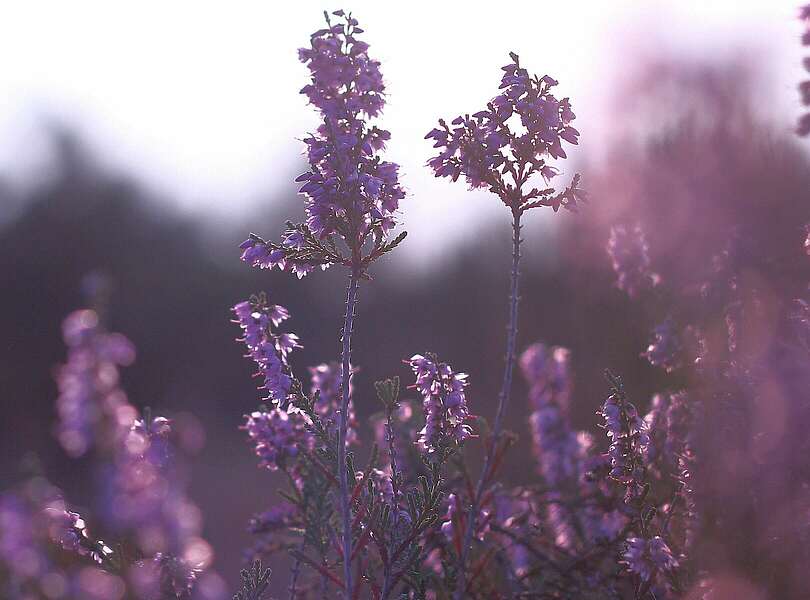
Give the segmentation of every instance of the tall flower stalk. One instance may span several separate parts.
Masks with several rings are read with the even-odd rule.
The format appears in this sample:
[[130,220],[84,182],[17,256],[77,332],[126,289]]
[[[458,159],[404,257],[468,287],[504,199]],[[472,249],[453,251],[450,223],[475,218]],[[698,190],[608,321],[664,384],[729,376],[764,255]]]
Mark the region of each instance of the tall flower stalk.
[[340,404],[338,414],[337,462],[345,597],[352,598],[354,587],[351,567],[352,549],[352,516],[346,448],[349,409],[352,339],[360,279],[369,279],[367,272],[369,265],[400,243],[405,236],[404,231],[391,241],[387,235],[396,225],[394,216],[404,192],[398,183],[398,165],[381,159],[380,153],[391,134],[368,122],[379,115],[385,103],[385,91],[379,62],[367,56],[368,44],[357,38],[363,31],[350,13],[339,10],[331,14],[340,20],[334,24],[330,15],[325,13],[326,27],[311,34],[310,47],[299,50],[299,58],[310,70],[310,82],[300,91],[320,113],[322,120],[318,129],[305,138],[310,169],[296,179],[303,184],[299,192],[305,196],[307,220],[299,224],[289,223],[280,243],[267,242],[253,233],[242,245],[243,260],[262,269],[276,267],[303,277],[317,267],[324,269],[334,264],[343,265],[350,270],[341,340]]
[[[567,157],[561,142],[577,144],[579,133],[571,124],[575,117],[568,98],[558,100],[550,90],[559,83],[548,75],[540,77],[530,75],[520,64],[518,54],[510,53],[511,63],[503,67],[504,74],[500,85],[501,93],[489,102],[484,110],[454,118],[449,126],[443,119],[426,135],[441,152],[427,163],[438,177],[448,177],[455,181],[463,174],[471,189],[486,188],[498,196],[512,214],[513,242],[505,368],[492,432],[485,456],[484,465],[471,501],[465,534],[458,559],[459,572],[455,598],[462,598],[466,588],[466,564],[482,499],[492,478],[493,461],[506,410],[509,404],[514,366],[518,319],[521,229],[521,217],[528,209],[549,205],[556,212],[561,207],[575,211],[578,200],[584,200],[585,194],[579,187],[580,175],[574,176],[569,186],[559,193],[548,184],[560,172],[546,161]],[[538,179],[543,183],[538,187],[531,186]]]

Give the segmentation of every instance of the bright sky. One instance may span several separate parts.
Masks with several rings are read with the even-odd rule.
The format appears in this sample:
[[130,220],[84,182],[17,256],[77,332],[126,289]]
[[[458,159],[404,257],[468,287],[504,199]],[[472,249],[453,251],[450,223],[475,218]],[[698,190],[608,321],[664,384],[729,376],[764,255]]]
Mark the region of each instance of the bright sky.
[[[50,157],[42,124],[51,119],[77,128],[100,160],[144,178],[154,189],[175,197],[188,211],[213,210],[223,215],[247,208],[287,180],[301,159],[298,138],[315,125],[314,114],[298,91],[306,82],[306,70],[297,60],[296,51],[321,24],[322,9],[339,7],[311,1],[241,0],[233,2],[184,1],[30,0],[5,3],[0,10],[0,173],[18,181],[35,180]],[[560,81],[559,94],[571,95],[583,144],[597,149],[609,118],[603,103],[624,63],[651,49],[672,47],[695,56],[738,53],[744,47],[767,52],[777,63],[774,72],[783,108],[798,113],[795,86],[801,76],[796,2],[792,0],[606,1],[412,1],[407,3],[354,0],[350,7],[365,29],[372,56],[382,61],[390,99],[381,124],[394,134],[387,157],[403,165],[403,180],[412,195],[402,204],[414,238],[406,246],[465,234],[454,217],[461,210],[487,219],[499,209],[496,202],[432,177],[423,165],[432,149],[422,138],[440,116],[450,117],[480,108],[495,93],[508,50],[516,50],[530,70],[551,74]]]

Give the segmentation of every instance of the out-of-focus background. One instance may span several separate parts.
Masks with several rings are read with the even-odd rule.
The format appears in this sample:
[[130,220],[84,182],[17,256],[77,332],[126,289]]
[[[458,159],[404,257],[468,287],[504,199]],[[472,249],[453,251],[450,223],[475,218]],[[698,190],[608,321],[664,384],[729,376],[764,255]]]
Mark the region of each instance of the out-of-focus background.
[[[107,324],[135,341],[139,357],[123,378],[132,403],[168,413],[205,432],[205,445],[192,463],[191,495],[205,511],[205,535],[216,551],[216,569],[232,579],[240,566],[246,520],[273,500],[278,479],[259,470],[238,426],[259,399],[228,308],[254,291],[265,290],[294,315],[289,327],[303,339],[295,369],[338,358],[344,275],[337,268],[299,281],[278,272],[257,272],[239,261],[237,246],[251,231],[272,239],[304,210],[293,180],[304,168],[301,139],[317,122],[299,91],[308,77],[295,52],[321,24],[323,4],[315,3],[78,2],[35,1],[0,7],[0,406],[0,488],[39,469],[77,504],[92,509],[90,459],[68,460],[54,438],[54,369],[65,357],[59,326],[65,314],[86,304],[82,283],[88,274],[102,274],[110,284]],[[605,389],[600,374],[606,366],[621,372],[640,406],[667,382],[638,356],[647,345],[650,317],[617,290],[605,248],[610,224],[642,222],[648,231],[654,268],[683,274],[721,250],[727,232],[757,231],[750,246],[750,273],[783,295],[799,294],[809,278],[801,256],[810,180],[807,145],[793,133],[801,110],[797,86],[803,75],[797,6],[792,1],[455,3],[377,3],[356,0],[351,7],[383,69],[389,95],[382,125],[393,133],[386,157],[400,164],[409,195],[401,204],[407,243],[374,269],[375,282],[362,286],[355,347],[357,409],[362,421],[377,410],[372,381],[393,375],[409,378],[401,359],[429,349],[471,375],[470,401],[473,412],[492,418],[501,371],[509,256],[509,215],[494,197],[434,178],[424,165],[432,150],[423,137],[439,118],[477,110],[495,93],[511,49],[529,69],[559,79],[559,94],[571,97],[582,142],[563,167],[566,177],[580,170],[592,201],[577,215],[535,211],[526,218],[523,302],[519,347],[539,340],[572,348],[576,376],[574,425],[593,429]],[[509,426],[521,435],[511,482],[526,483],[533,469],[520,464],[528,444],[523,383],[518,381]],[[776,274],[756,251],[761,240],[796,263]]]

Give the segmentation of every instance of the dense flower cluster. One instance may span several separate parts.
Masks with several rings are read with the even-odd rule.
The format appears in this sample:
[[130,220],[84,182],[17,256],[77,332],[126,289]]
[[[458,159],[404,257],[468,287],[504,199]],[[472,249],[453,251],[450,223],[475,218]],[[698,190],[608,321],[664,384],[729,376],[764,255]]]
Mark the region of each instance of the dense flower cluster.
[[623,558],[629,570],[638,575],[643,582],[648,582],[658,573],[666,575],[678,566],[678,562],[673,556],[669,547],[660,536],[655,536],[649,539],[634,537],[628,538]]
[[423,405],[426,422],[424,427],[419,433],[418,442],[429,454],[438,451],[448,444],[462,443],[472,435],[472,429],[467,422],[470,418],[466,400],[465,389],[468,385],[466,373],[456,373],[449,364],[440,361],[433,355],[424,356],[417,354],[407,361],[416,376],[415,388],[423,397]]
[[199,509],[187,496],[182,471],[178,468],[174,447],[171,441],[172,431],[171,423],[165,417],[152,417],[147,415],[134,422],[115,455],[109,478],[108,516],[114,531],[131,535],[144,556],[167,555],[190,562],[189,568],[202,569],[210,562],[210,546],[201,538],[202,516]]
[[243,337],[239,340],[245,343],[248,350],[248,356],[252,358],[259,368],[259,375],[264,380],[261,389],[267,390],[269,400],[285,408],[288,402],[292,380],[289,369],[288,356],[294,349],[301,347],[295,334],[289,333],[275,333],[274,328],[289,318],[289,312],[283,306],[270,304],[264,293],[237,304],[232,309],[236,316],[236,320],[243,332]]
[[[30,480],[18,490],[6,492],[0,497],[0,576],[0,594],[11,599],[86,600],[120,600],[124,598],[139,600],[224,600],[219,577],[211,573],[205,576],[205,586],[195,587],[195,595],[190,594],[198,572],[187,559],[161,554],[124,564],[122,555],[102,541],[91,537],[83,517],[68,508],[59,490],[40,478]],[[208,594],[218,586],[221,592],[218,596]]]
[[648,360],[651,365],[661,368],[668,372],[675,370],[683,364],[683,356],[684,348],[680,338],[678,330],[673,319],[668,318],[655,327],[652,333],[652,339],[647,349],[642,356]]
[[676,470],[684,453],[693,448],[695,400],[689,398],[684,391],[673,393],[656,394],[652,399],[650,412],[643,418],[650,438],[645,451],[646,460],[648,465],[653,465],[657,463],[672,470]]
[[256,411],[246,416],[246,422],[244,426],[260,460],[260,465],[274,471],[280,468],[285,468],[287,461],[297,456],[301,449],[311,448],[313,440],[306,428],[306,419],[301,413],[294,410],[291,412],[277,407],[266,411]]
[[575,431],[570,428],[567,416],[571,390],[570,355],[569,350],[559,347],[549,348],[542,344],[534,344],[525,351],[521,357],[520,364],[527,381],[530,386],[529,398],[533,411],[530,416],[530,422],[534,449],[541,473],[546,483],[551,487],[557,487],[576,480],[579,473],[580,441]]
[[[466,393],[469,378],[429,353],[407,359],[424,412],[412,399],[401,399],[398,375],[373,385],[384,411],[372,420],[376,445],[362,445],[355,407],[366,408],[367,381],[350,386],[352,334],[359,283],[371,278],[365,267],[388,248],[385,241],[401,194],[394,166],[378,157],[389,134],[365,123],[382,111],[385,91],[378,63],[369,58],[356,19],[337,10],[342,23],[317,31],[300,55],[312,78],[302,92],[321,113],[322,125],[306,140],[310,170],[300,178],[307,201],[307,223],[289,226],[280,245],[253,236],[242,245],[243,260],[260,267],[276,266],[303,276],[316,267],[340,264],[351,268],[339,361],[311,366],[307,391],[293,372],[288,356],[300,345],[296,335],[277,331],[290,314],[261,294],[232,308],[268,396],[242,425],[263,468],[285,474],[290,484],[281,502],[263,506],[247,527],[259,540],[250,550],[250,560],[280,554],[291,561],[287,598],[403,599],[576,598],[585,600],[739,596],[724,591],[725,566],[748,565],[752,581],[758,572],[753,559],[726,552],[712,564],[723,537],[759,545],[774,556],[775,574],[765,574],[777,597],[805,597],[810,527],[802,440],[785,445],[780,438],[801,438],[807,419],[789,400],[806,390],[810,303],[798,301],[798,313],[788,316],[782,282],[739,267],[736,242],[706,260],[696,281],[684,281],[680,297],[666,286],[688,275],[661,278],[651,270],[648,244],[641,227],[613,227],[607,247],[621,289],[634,299],[655,287],[656,326],[644,356],[662,378],[644,419],[629,400],[620,377],[606,370],[611,393],[600,408],[604,437],[576,430],[571,353],[566,348],[533,344],[517,360],[520,215],[533,206],[576,207],[578,177],[566,191],[526,189],[533,174],[549,182],[558,172],[546,161],[566,157],[561,142],[578,143],[569,101],[552,95],[556,80],[529,76],[516,57],[505,68],[500,93],[483,111],[444,123],[428,135],[441,153],[429,163],[438,177],[465,178],[472,188],[489,187],[513,212],[514,246],[505,370],[493,428],[483,427],[484,458],[480,470],[464,449],[473,432]],[[116,539],[108,544],[91,536],[92,526],[39,475],[17,489],[0,493],[0,596],[18,600],[225,600],[224,583],[208,568],[213,552],[201,536],[202,516],[186,492],[187,479],[176,442],[183,416],[171,421],[130,404],[118,386],[118,367],[130,363],[135,351],[124,337],[105,333],[94,311],[77,311],[64,322],[68,361],[59,371],[59,442],[74,457],[93,449],[103,487],[98,528]],[[528,385],[529,426],[537,473],[526,472],[524,486],[509,486],[499,471],[516,437],[502,428],[516,361]],[[243,573],[237,600],[268,600],[269,574],[258,561]],[[747,504],[729,495],[748,495],[741,483],[754,489]],[[800,341],[791,336],[790,317],[799,324]],[[664,307],[670,296],[685,300],[690,302]],[[794,494],[786,500],[776,499],[785,489]],[[778,518],[759,518],[772,509]]]
[[119,386],[119,366],[126,366],[134,362],[135,350],[130,341],[122,335],[105,332],[95,311],[85,309],[73,312],[63,321],[63,336],[68,349],[67,362],[58,369],[56,378],[59,391],[56,406],[59,417],[57,436],[64,450],[72,457],[82,456],[98,441],[108,443],[113,440],[97,440],[103,420],[115,420],[128,405],[126,396]]
[[363,32],[354,18],[339,11],[335,13],[343,22],[315,32],[311,38],[311,47],[299,50],[299,57],[309,68],[312,82],[301,90],[322,114],[324,121],[316,133],[305,139],[311,169],[297,179],[306,182],[300,191],[307,196],[308,226],[320,239],[332,233],[362,235],[371,228],[379,227],[384,233],[395,225],[392,216],[404,195],[397,178],[398,165],[381,160],[377,155],[391,134],[374,126],[369,127],[361,115],[377,117],[384,105],[384,88],[379,62],[368,57],[368,44],[355,37]]
[[564,193],[555,194],[553,189],[533,189],[525,194],[521,188],[537,173],[548,183],[559,171],[547,163],[549,159],[567,158],[562,141],[577,145],[579,133],[571,124],[575,117],[568,98],[557,100],[551,89],[559,83],[549,76],[530,76],[527,70],[520,66],[518,55],[510,53],[513,62],[503,67],[504,74],[500,85],[501,93],[487,103],[486,108],[473,114],[456,117],[449,125],[443,120],[426,135],[441,152],[427,163],[438,177],[448,177],[455,181],[463,174],[470,188],[488,188],[499,196],[505,204],[515,209],[533,206],[548,205],[557,210],[562,206],[573,210],[578,200],[584,199],[584,193],[577,188],[578,176]]
[[[322,124],[305,139],[309,169],[295,180],[303,184],[299,191],[306,199],[307,223],[295,226],[290,224],[280,244],[269,243],[254,234],[242,244],[242,259],[254,266],[265,268],[276,266],[303,276],[319,266],[325,268],[337,262],[358,269],[361,249],[370,237],[374,239],[375,249],[365,260],[374,260],[384,248],[382,242],[395,224],[395,215],[405,194],[398,180],[398,164],[381,159],[380,153],[391,136],[389,132],[367,122],[379,115],[385,103],[385,91],[379,62],[368,57],[368,44],[357,38],[363,31],[351,15],[335,11],[341,22],[333,25],[327,14],[327,27],[312,34],[309,47],[299,50],[299,58],[310,70],[310,82],[300,91],[322,115]],[[336,235],[344,240],[352,256],[344,257],[331,240]]]
[[[612,508],[612,491],[593,474],[605,471],[604,458],[595,453],[595,444],[590,434],[573,430],[568,417],[573,378],[570,367],[570,353],[567,349],[536,343],[525,350],[520,359],[523,374],[530,387],[529,400],[532,412],[529,418],[534,453],[540,473],[547,487],[545,515],[547,524],[557,545],[569,549],[579,541],[605,541],[613,538],[625,523],[623,517]],[[575,497],[591,498],[591,502],[581,506],[566,506]]]
[[610,459],[610,477],[627,487],[627,501],[637,498],[642,493],[644,463],[643,458],[649,443],[649,437],[646,425],[633,404],[627,400],[619,383],[615,379],[613,391],[608,397],[599,412],[604,419],[604,428],[611,443],[607,455]]
[[652,271],[649,253],[649,246],[640,223],[632,227],[618,225],[611,227],[607,248],[613,269],[617,276],[616,286],[632,298],[636,298],[642,293],[651,289],[659,284],[660,276]]
[[510,307],[507,331],[504,376],[493,423],[492,440],[487,446],[483,468],[471,496],[466,528],[458,553],[457,567],[461,573],[453,594],[455,600],[461,600],[468,584],[466,571],[469,554],[478,525],[478,512],[490,497],[488,488],[500,457],[504,418],[509,403],[516,352],[519,294],[521,217],[527,210],[548,205],[556,212],[561,206],[573,211],[587,196],[579,187],[580,175],[575,175],[567,188],[558,192],[548,184],[559,172],[548,161],[567,157],[562,141],[577,145],[579,133],[571,124],[575,117],[568,98],[558,100],[551,91],[559,83],[549,76],[532,76],[522,67],[517,54],[510,52],[511,63],[502,68],[501,92],[479,112],[456,117],[449,126],[444,119],[424,137],[433,141],[439,153],[427,162],[436,177],[447,177],[456,182],[462,174],[470,188],[486,188],[497,196],[512,213],[512,266],[510,276]]
[[101,565],[113,552],[104,542],[92,540],[89,534],[84,520],[81,515],[66,508],[64,502],[60,497],[51,501],[43,510],[47,520],[49,537],[63,549],[81,556],[88,556]]

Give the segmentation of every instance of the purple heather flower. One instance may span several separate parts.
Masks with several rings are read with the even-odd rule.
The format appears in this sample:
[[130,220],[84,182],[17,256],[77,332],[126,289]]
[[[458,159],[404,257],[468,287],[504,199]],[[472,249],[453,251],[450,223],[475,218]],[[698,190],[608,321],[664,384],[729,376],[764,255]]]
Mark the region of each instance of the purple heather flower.
[[274,506],[262,513],[255,515],[250,521],[248,527],[249,532],[256,534],[260,534],[272,532],[285,528],[291,525],[296,517],[297,511],[296,507],[288,503],[283,503]]
[[651,365],[662,368],[667,372],[671,372],[682,365],[682,346],[675,323],[670,317],[654,328],[652,339],[646,351],[641,355],[649,361]]
[[643,457],[649,442],[649,438],[646,425],[638,413],[634,405],[628,401],[622,390],[614,386],[613,392],[605,401],[599,413],[604,419],[603,426],[610,441],[607,456],[610,460],[610,477],[624,485],[627,489],[626,502],[630,502],[640,494],[644,477],[644,464]]
[[640,577],[643,582],[648,582],[657,575],[666,575],[673,571],[678,565],[678,561],[674,558],[668,544],[659,536],[655,536],[650,539],[638,537],[632,537],[627,540],[625,550],[622,556],[628,570]]
[[[171,422],[162,417],[134,419],[126,436],[120,443],[109,477],[108,497],[105,505],[114,530],[131,534],[141,552],[148,557],[160,553],[198,563],[210,561],[210,547],[201,537],[202,521],[200,510],[186,494],[184,480],[178,467],[171,438]],[[200,558],[207,553],[207,559]]]
[[260,460],[260,465],[274,471],[280,468],[285,468],[288,462],[298,456],[300,451],[311,449],[313,442],[312,436],[306,428],[307,420],[303,414],[293,409],[292,413],[277,407],[266,411],[256,411],[246,416],[246,422],[243,427],[248,433],[251,442],[255,447],[255,451]]
[[416,354],[407,361],[416,376],[415,388],[423,397],[423,405],[426,422],[424,427],[419,433],[418,441],[421,447],[429,453],[437,451],[447,442],[461,443],[472,435],[472,430],[466,423],[470,418],[466,400],[465,389],[468,385],[466,373],[456,373],[449,364],[440,362],[432,353],[425,356]]
[[263,385],[259,388],[268,390],[268,399],[274,403],[286,408],[292,383],[288,360],[288,356],[292,350],[301,347],[295,334],[288,333],[275,333],[274,328],[290,317],[285,307],[269,304],[264,293],[235,305],[232,309],[243,332],[243,337],[239,339],[247,346],[248,356],[252,358],[259,368],[257,375],[263,377]]
[[[498,494],[495,498],[495,518],[500,528],[524,537],[540,525],[532,519],[530,502],[526,499],[506,494]],[[509,557],[512,569],[516,576],[520,577],[526,574],[531,568],[531,556],[525,545],[517,542],[508,537],[503,536],[503,543]]]
[[571,389],[571,381],[569,364],[570,354],[568,350],[560,347],[549,348],[542,344],[537,343],[528,348],[521,357],[520,364],[526,379],[530,386],[529,398],[534,409],[529,418],[534,449],[540,470],[546,483],[550,488],[557,489],[577,479],[579,472],[579,464],[580,446],[577,434],[571,429],[567,416],[567,411]]
[[126,396],[119,386],[119,366],[126,366],[134,362],[135,350],[130,341],[122,335],[107,333],[103,328],[96,313],[91,310],[79,310],[68,315],[63,324],[63,335],[68,348],[67,362],[58,369],[56,378],[59,391],[56,406],[59,417],[57,436],[64,450],[72,457],[82,456],[99,441],[106,442],[97,428],[106,419],[114,424],[120,411],[129,407]]
[[644,420],[648,432],[649,442],[645,450],[646,465],[652,466],[659,462],[670,470],[676,470],[682,455],[687,451],[693,448],[693,428],[695,416],[695,407],[686,392],[682,391],[674,393],[656,394],[652,399],[651,408]]
[[[299,58],[310,70],[310,82],[300,91],[321,114],[322,122],[318,128],[304,139],[310,169],[295,179],[302,185],[299,191],[305,198],[306,224],[289,227],[280,244],[269,243],[254,235],[241,245],[243,260],[257,267],[268,268],[275,266],[303,276],[320,266],[324,268],[336,262],[352,263],[370,235],[382,240],[395,225],[394,216],[405,194],[398,180],[398,164],[382,160],[380,154],[391,134],[369,123],[369,119],[379,116],[385,103],[385,91],[379,62],[368,57],[368,44],[357,38],[362,31],[355,19],[348,15],[333,13],[341,18],[342,23],[332,25],[327,15],[328,26],[311,34],[310,47],[299,50]],[[343,238],[353,255],[351,259],[345,259],[321,243],[334,235]]]
[[554,347],[550,348],[541,343],[536,343],[525,350],[520,359],[520,365],[527,382],[531,387],[530,398],[533,408],[538,409],[552,403],[560,407],[564,412],[568,411],[572,386],[572,379],[570,371],[570,351],[561,347]]
[[43,510],[47,522],[49,535],[52,541],[60,545],[63,549],[81,556],[91,557],[94,561],[100,564],[112,553],[112,549],[102,542],[96,542],[90,539],[84,519],[78,513],[67,510],[64,503],[60,498],[50,502]]
[[572,185],[562,193],[556,195],[553,189],[533,190],[524,194],[523,187],[532,175],[538,174],[546,182],[556,176],[557,172],[547,161],[567,157],[561,142],[577,145],[579,133],[571,124],[575,117],[568,98],[558,100],[550,90],[559,83],[547,75],[541,78],[529,75],[528,71],[520,66],[518,56],[510,52],[513,62],[503,67],[501,93],[490,101],[484,110],[457,117],[448,124],[444,119],[424,137],[432,140],[439,153],[427,162],[437,177],[449,177],[455,182],[462,174],[471,189],[485,187],[499,195],[504,203],[513,208],[529,208],[529,202],[538,199],[531,206],[549,205],[557,210],[562,206],[574,210],[577,200],[584,199],[584,193],[577,188],[579,177],[575,177]]
[[[330,423],[336,424],[336,414],[341,403],[340,390],[340,383],[341,365],[334,361],[309,368],[311,376],[311,393],[319,392],[318,401],[315,406],[315,410]],[[349,391],[350,397],[347,424],[346,445],[352,445],[358,442],[357,430],[358,424],[351,398],[353,390],[350,378],[350,386]],[[357,369],[351,368],[350,370],[353,374]]]
[[[547,497],[552,500],[576,493],[588,468],[587,462],[592,444],[588,436],[574,431],[571,427],[567,414],[572,386],[572,379],[570,371],[570,353],[567,349],[559,347],[550,348],[539,342],[529,347],[521,356],[520,365],[527,382],[530,386],[529,399],[534,410],[529,417],[534,451],[539,470],[549,490]],[[574,514],[556,502],[550,502],[546,510],[546,517],[557,544],[563,547],[569,547],[575,542]]]
[[616,286],[632,298],[637,298],[640,294],[653,288],[660,282],[660,276],[651,270],[649,254],[649,247],[643,230],[640,224],[636,224],[633,228],[622,225],[618,225],[611,227],[607,250],[612,262],[613,269],[617,276]]
[[12,577],[20,581],[37,579],[49,569],[49,561],[45,552],[37,537],[36,514],[23,497],[11,492],[7,492],[0,495],[0,566]]

